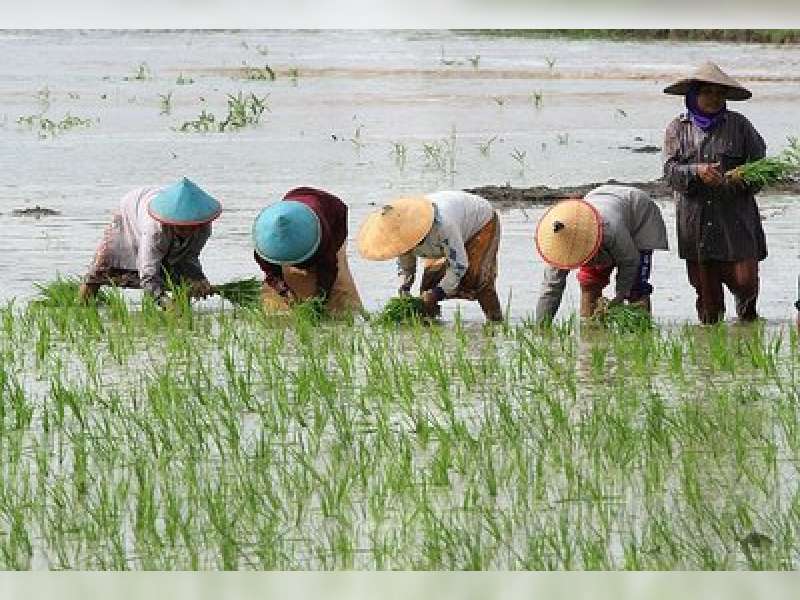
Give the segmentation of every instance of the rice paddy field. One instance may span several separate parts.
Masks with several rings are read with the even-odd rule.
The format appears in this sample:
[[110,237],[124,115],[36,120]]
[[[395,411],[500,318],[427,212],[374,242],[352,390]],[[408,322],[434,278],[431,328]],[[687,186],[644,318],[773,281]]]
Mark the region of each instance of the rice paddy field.
[[[201,259],[213,284],[258,275],[248,235],[252,219],[262,206],[296,185],[316,185],[338,194],[350,204],[351,239],[363,216],[388,195],[495,183],[564,185],[615,178],[658,178],[661,156],[622,149],[634,143],[659,144],[665,123],[681,108],[658,87],[703,58],[717,58],[754,88],[754,100],[743,108],[776,152],[792,130],[800,50],[762,45],[505,38],[460,32],[1,32],[0,50],[19,58],[0,65],[0,219],[0,569],[354,570],[794,570],[800,566],[800,399],[797,391],[800,350],[793,320],[800,208],[795,197],[765,194],[759,199],[771,256],[762,264],[761,321],[753,325],[696,326],[693,297],[675,249],[655,255],[655,322],[627,329],[577,323],[574,279],[555,325],[544,327],[531,322],[542,265],[533,255],[532,232],[542,207],[502,210],[499,289],[508,319],[485,326],[475,303],[446,303],[440,322],[396,324],[366,314],[339,321],[291,315],[274,317],[215,298],[163,311],[136,292],[111,290],[99,304],[82,308],[63,295],[35,303],[36,284],[83,272],[113,207],[129,188],[188,175],[222,200],[226,209]],[[350,265],[368,312],[375,316],[396,291],[392,265],[361,261],[350,251]],[[674,247],[674,209],[669,199],[659,199]],[[58,212],[38,219],[12,213],[39,205]]]

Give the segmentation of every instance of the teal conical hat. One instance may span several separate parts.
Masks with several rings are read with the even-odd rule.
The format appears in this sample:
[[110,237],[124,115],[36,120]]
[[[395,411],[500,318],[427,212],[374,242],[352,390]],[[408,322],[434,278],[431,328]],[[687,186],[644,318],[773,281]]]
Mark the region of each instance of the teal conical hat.
[[183,177],[180,181],[164,189],[150,200],[148,211],[151,216],[160,222],[171,225],[195,225],[204,224],[214,220],[220,215],[222,208],[220,203],[187,178]]

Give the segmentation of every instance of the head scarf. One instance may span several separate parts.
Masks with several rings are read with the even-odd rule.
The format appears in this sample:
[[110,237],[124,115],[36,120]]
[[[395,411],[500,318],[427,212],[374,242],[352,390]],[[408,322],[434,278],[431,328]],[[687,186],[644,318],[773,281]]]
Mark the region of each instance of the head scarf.
[[713,130],[721,121],[727,110],[724,104],[720,110],[714,113],[706,113],[699,108],[697,101],[700,84],[699,82],[692,82],[690,85],[685,97],[686,106],[690,117],[694,124],[705,132]]

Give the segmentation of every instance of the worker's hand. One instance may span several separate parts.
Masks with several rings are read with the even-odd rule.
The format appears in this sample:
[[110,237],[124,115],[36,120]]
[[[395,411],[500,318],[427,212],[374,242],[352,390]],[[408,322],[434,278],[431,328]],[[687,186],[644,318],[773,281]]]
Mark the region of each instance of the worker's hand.
[[726,180],[733,183],[739,183],[743,182],[742,176],[742,172],[740,167],[736,167],[727,171],[725,175]]
[[603,317],[607,312],[609,307],[613,301],[601,295],[597,300],[594,312],[592,314],[593,317]]
[[167,311],[174,311],[176,307],[176,303],[170,296],[164,293],[155,298],[156,303],[162,310]]
[[701,163],[697,165],[697,175],[707,186],[720,186],[723,182],[723,177],[719,169],[720,163]]
[[192,298],[204,298],[210,296],[212,293],[212,287],[209,281],[205,278],[200,280],[192,280],[190,284],[189,295]]
[[420,296],[423,302],[423,314],[428,317],[434,317],[438,315],[440,311],[438,296],[431,290],[425,290]]

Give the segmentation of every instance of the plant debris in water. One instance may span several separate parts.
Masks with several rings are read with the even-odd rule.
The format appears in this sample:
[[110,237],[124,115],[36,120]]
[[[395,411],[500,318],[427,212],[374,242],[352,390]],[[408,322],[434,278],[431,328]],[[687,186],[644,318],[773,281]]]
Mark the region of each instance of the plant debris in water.
[[246,96],[240,90],[237,95],[228,94],[228,115],[220,121],[214,114],[203,109],[196,120],[184,122],[177,130],[183,132],[207,132],[211,131],[222,132],[259,124],[262,113],[266,110],[270,110],[267,104],[267,96],[259,97],[252,93]]
[[800,141],[796,138],[790,137],[788,147],[775,157],[768,157],[742,165],[732,170],[731,173],[737,173],[747,184],[763,187],[778,183],[800,174]]
[[262,284],[256,277],[246,278],[247,279],[236,280],[223,284],[212,286],[212,292],[217,295],[234,304],[247,307],[256,307],[260,305]]
[[386,304],[378,316],[377,321],[381,323],[392,324],[400,324],[422,319],[424,318],[423,311],[424,303],[421,298],[413,296],[398,296],[390,299]]

